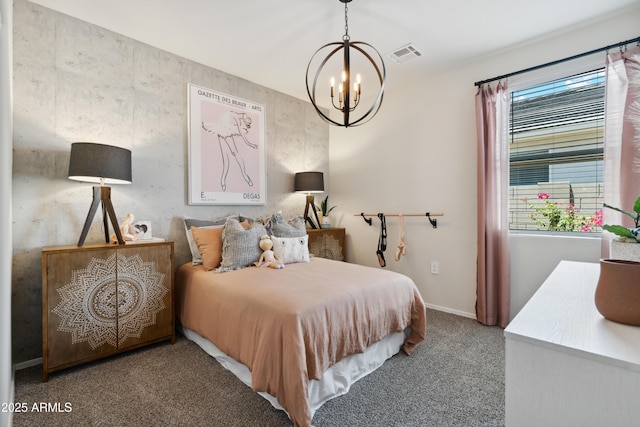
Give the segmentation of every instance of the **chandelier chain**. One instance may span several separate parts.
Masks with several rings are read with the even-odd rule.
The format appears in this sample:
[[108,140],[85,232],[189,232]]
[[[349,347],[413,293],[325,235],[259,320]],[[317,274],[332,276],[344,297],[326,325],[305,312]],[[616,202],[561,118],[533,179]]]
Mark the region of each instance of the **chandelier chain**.
[[350,37],[348,33],[348,14],[347,16],[348,9],[346,1],[345,3],[345,33],[343,37],[343,41],[347,41],[350,40]]

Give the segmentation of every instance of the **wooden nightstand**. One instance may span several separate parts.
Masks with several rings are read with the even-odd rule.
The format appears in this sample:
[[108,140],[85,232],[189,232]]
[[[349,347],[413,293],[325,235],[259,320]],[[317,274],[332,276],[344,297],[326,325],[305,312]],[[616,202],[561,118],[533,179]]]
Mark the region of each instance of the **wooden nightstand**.
[[309,237],[308,243],[309,247],[309,252],[314,255],[319,257],[342,261],[345,261],[345,228],[329,228],[327,229],[307,229]]
[[107,244],[47,247],[42,250],[42,281],[43,382],[47,382],[49,373],[163,340],[175,341],[173,278],[174,249],[173,242],[154,242],[121,245]]

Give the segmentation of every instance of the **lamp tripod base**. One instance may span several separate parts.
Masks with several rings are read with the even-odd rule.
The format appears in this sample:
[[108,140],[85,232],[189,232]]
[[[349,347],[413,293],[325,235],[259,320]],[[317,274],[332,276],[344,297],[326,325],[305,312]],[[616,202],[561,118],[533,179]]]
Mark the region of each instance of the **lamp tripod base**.
[[103,222],[105,235],[105,242],[110,243],[108,219],[110,219],[119,245],[125,244],[120,229],[111,200],[111,187],[105,186],[93,186],[93,199],[79,240],[77,246],[81,247],[84,243],[89,230],[96,213],[100,204],[102,207]]
[[[306,204],[304,213],[304,217],[305,221],[309,224],[312,229],[320,228],[320,223],[315,206],[314,199],[313,195],[310,194],[306,196]],[[316,222],[315,224],[309,214],[310,205],[315,217]]]

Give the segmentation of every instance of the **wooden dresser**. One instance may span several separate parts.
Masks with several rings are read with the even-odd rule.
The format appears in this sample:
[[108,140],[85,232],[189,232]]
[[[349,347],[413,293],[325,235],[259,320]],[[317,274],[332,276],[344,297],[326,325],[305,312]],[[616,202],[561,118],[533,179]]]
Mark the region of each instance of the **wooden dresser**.
[[121,245],[105,244],[47,247],[42,249],[42,326],[43,348],[43,382],[47,382],[49,373],[163,340],[175,341],[173,278],[174,249],[173,242],[154,242]]
[[309,237],[308,244],[310,254],[316,256],[335,260],[344,261],[346,252],[345,249],[345,228],[328,228],[326,229],[307,229]]

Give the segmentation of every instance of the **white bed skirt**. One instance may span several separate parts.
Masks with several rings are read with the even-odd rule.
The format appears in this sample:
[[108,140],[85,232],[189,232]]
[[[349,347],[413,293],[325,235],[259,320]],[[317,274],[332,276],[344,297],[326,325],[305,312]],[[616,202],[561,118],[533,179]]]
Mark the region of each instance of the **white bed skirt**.
[[[352,384],[380,367],[386,360],[399,352],[404,342],[407,331],[390,334],[367,348],[364,352],[346,357],[325,371],[320,380],[309,380],[309,400],[312,414],[330,399],[346,394]],[[208,340],[190,329],[182,327],[182,332],[187,338],[195,343],[248,386],[251,387],[251,373],[247,366],[235,360],[224,353]],[[261,396],[268,400],[276,409],[284,410],[275,397],[265,392],[258,392]]]

